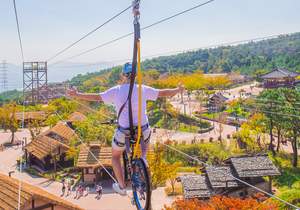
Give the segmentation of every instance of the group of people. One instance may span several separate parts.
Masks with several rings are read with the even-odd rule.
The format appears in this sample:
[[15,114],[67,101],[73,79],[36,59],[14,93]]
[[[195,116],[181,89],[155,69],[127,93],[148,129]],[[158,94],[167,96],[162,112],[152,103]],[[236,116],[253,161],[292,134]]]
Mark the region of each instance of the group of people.
[[[90,191],[89,185],[85,187],[83,184],[79,184],[75,191],[75,194],[74,199],[78,199],[81,197],[89,195]],[[65,196],[65,192],[67,197],[68,196],[71,195],[72,191],[72,180],[70,179],[64,180],[66,179],[62,179],[62,192],[61,197]],[[99,200],[101,198],[102,192],[102,186],[99,184],[98,184],[95,186],[96,196],[95,198]],[[67,189],[67,193],[66,191]]]
[[64,196],[66,191],[67,188],[67,191],[66,196],[67,196],[71,195],[72,181],[70,178],[66,179],[63,178],[62,181],[62,192],[61,196]]

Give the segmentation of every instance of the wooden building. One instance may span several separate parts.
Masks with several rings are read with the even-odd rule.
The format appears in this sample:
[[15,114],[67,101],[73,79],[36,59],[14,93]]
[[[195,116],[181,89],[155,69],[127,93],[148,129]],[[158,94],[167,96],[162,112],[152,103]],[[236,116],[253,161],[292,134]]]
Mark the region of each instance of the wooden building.
[[45,136],[42,135],[31,141],[25,148],[26,154],[27,152],[26,158],[29,165],[30,166],[36,165],[34,166],[36,166],[43,171],[47,171],[59,167],[68,167],[72,166],[74,161],[72,160],[68,160],[66,157],[66,152],[68,151],[69,147],[69,146],[54,139],[49,137]]
[[101,181],[110,179],[109,175],[108,175],[102,167],[101,164],[113,174],[112,165],[112,148],[110,147],[102,147],[101,144],[97,143],[89,143],[88,148],[84,145],[80,145],[80,151],[77,163],[77,167],[81,169],[82,171],[82,181],[86,183],[93,183]]
[[[233,177],[238,178],[254,186],[270,193],[272,193],[272,188],[271,177],[279,175],[281,174],[266,154],[257,156],[247,156],[233,157],[226,160],[222,166],[210,166],[202,169],[203,174],[199,175],[187,175],[179,177],[183,185],[184,197],[187,198],[193,198],[206,199],[213,195],[225,195],[233,197],[242,197],[242,198],[256,194],[258,191],[240,182]],[[267,176],[269,181],[266,181],[262,178]]]
[[29,165],[36,165],[41,169],[45,171],[57,168],[57,167],[68,167],[73,166],[75,160],[67,159],[66,154],[69,148],[70,143],[72,139],[77,138],[77,136],[73,130],[65,123],[60,122],[52,128],[44,132],[38,136],[25,146],[26,158]]
[[[20,205],[20,210],[35,210],[33,209],[40,210],[83,210],[83,209],[74,204],[71,203],[60,198],[41,189],[37,187],[24,182],[22,182]],[[0,209],[7,210],[13,210],[18,209],[19,195],[18,197],[19,189],[19,180],[5,175],[0,173]]]
[[264,88],[270,88],[289,87],[294,87],[296,82],[296,77],[300,75],[299,74],[294,72],[292,72],[286,69],[281,68],[277,68],[270,72],[261,76],[262,81],[263,79],[263,84]]
[[226,101],[229,99],[227,98],[220,93],[215,93],[217,94],[213,94],[209,99],[208,106],[208,110],[210,113],[222,111],[222,109],[224,109],[226,105]]
[[18,122],[22,122],[22,121],[24,117],[24,126],[27,127],[28,127],[28,125],[34,121],[43,122],[46,118],[46,113],[43,111],[34,111],[30,112],[24,112],[24,115],[23,112],[17,112],[15,115]]

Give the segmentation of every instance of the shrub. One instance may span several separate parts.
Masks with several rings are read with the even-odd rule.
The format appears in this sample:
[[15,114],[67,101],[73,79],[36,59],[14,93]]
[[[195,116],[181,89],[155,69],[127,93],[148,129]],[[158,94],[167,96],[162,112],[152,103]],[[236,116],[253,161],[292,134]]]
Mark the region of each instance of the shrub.
[[167,196],[173,196],[182,195],[183,193],[182,186],[180,185],[176,185],[174,189],[174,192],[172,192],[172,187],[170,186],[164,188],[165,192]]

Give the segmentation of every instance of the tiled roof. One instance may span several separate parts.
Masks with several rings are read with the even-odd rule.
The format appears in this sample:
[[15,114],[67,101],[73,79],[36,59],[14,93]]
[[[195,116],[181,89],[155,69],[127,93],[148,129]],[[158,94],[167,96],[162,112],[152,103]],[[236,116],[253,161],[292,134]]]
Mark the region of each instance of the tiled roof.
[[68,119],[69,122],[80,122],[86,120],[87,118],[85,115],[79,112],[75,112],[71,114]]
[[261,155],[257,156],[251,156],[233,157],[229,159],[231,162],[234,169],[237,173],[239,177],[254,177],[271,176],[280,175],[280,172],[268,157],[267,155]]
[[52,154],[50,153],[56,152],[58,147],[60,146],[65,149],[67,150],[69,147],[66,145],[52,138],[42,135],[40,135],[36,139],[32,140],[28,145],[27,143],[26,147],[25,147],[27,151],[36,157],[40,159],[42,159],[48,155]]
[[186,176],[181,176],[180,179],[182,183],[183,186],[184,196],[186,199],[193,198],[198,198],[196,197],[203,198],[207,198],[211,196],[212,195],[212,191],[209,186],[208,183],[209,183],[206,177],[202,175],[184,175]]
[[238,182],[231,176],[235,176],[230,166],[208,166],[210,167],[206,167],[206,172],[207,174],[212,187],[213,188],[222,188],[233,187],[237,187],[239,186]]
[[293,72],[286,70],[288,69],[283,69],[280,68],[276,69],[268,73],[261,76],[262,79],[274,79],[279,78],[292,77],[296,77],[300,74]]
[[[99,144],[95,144],[91,143],[88,147],[88,149],[85,145],[81,145],[80,150],[80,151],[77,163],[77,167],[82,168],[91,167],[95,168],[101,166],[101,163],[102,165],[111,167],[112,165],[112,151],[111,147],[103,147]],[[93,155],[88,151],[90,150],[93,154]],[[98,161],[99,159],[100,163]],[[96,160],[95,158],[96,156]]]
[[[31,185],[24,182],[22,182],[20,205],[20,209],[24,209],[25,205],[30,204],[32,200],[41,200],[67,209],[78,210],[83,210],[80,207],[62,199],[41,189],[37,187]],[[15,179],[0,173],[0,209],[9,210],[14,210],[18,208],[18,199],[19,185],[19,181]]]
[[[43,120],[47,117],[46,116],[45,112],[41,111],[36,111],[34,112],[24,112],[24,120],[30,120],[28,119],[35,120]],[[23,118],[23,112],[17,112],[16,115],[17,120],[22,120]]]
[[215,93],[217,94],[213,94],[210,98],[210,100],[213,99],[213,100],[216,99],[224,101],[228,100],[228,98],[227,98],[220,93]]

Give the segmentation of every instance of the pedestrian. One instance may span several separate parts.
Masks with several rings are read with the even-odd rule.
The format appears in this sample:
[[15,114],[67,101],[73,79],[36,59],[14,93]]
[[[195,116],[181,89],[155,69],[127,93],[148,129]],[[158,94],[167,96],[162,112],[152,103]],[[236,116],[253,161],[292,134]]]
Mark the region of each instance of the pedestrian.
[[72,179],[71,181],[70,177],[67,182],[67,196],[70,195],[71,195]]
[[89,194],[90,189],[88,185],[85,189],[86,192],[85,197]]
[[102,193],[102,186],[99,184],[97,184],[96,188],[96,192],[97,194],[96,199],[98,199],[98,201],[101,197]]
[[66,180],[62,179],[62,192],[61,196],[64,196],[66,187],[65,185],[65,181]]

